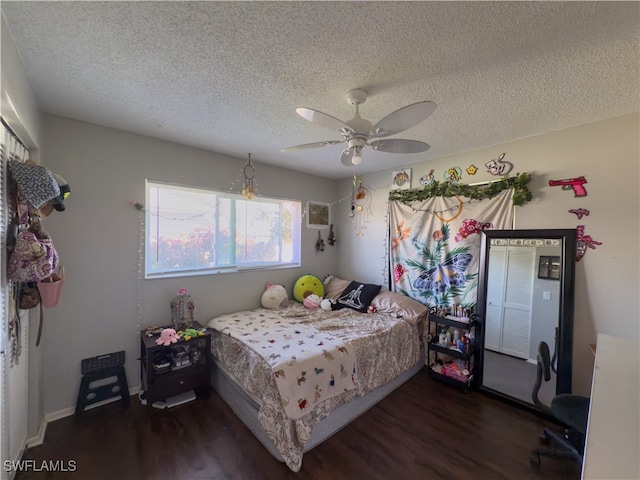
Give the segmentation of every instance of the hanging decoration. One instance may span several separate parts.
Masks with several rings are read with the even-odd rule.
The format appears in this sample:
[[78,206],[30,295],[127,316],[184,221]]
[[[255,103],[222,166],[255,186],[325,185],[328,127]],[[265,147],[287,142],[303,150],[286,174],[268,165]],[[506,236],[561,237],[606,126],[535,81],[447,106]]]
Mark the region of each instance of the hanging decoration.
[[506,161],[502,161],[507,153],[501,153],[498,158],[486,163],[485,165],[487,168],[487,172],[495,176],[501,176],[509,174],[513,168],[513,163]]
[[559,180],[549,180],[549,186],[561,186],[561,190],[573,190],[574,194],[574,197],[583,197],[588,196],[585,187],[584,189],[584,184],[588,183],[583,175],[579,177],[574,178]]
[[318,235],[318,239],[315,246],[316,252],[320,252],[325,250],[324,249],[325,245],[321,235],[321,233],[319,230]]
[[372,215],[371,207],[372,197],[371,192],[362,182],[360,177],[354,175],[353,184],[351,211],[349,215],[356,231],[356,236],[364,236],[363,230],[367,229],[366,225],[368,222],[368,217]]
[[457,184],[461,180],[462,176],[462,171],[460,167],[456,166],[447,169],[444,173],[444,177],[445,181],[451,184]]
[[584,235],[584,225],[577,225],[577,243],[576,258],[576,262],[580,261],[585,254],[588,248],[595,249],[599,245],[603,243],[593,240],[590,235]]
[[403,190],[410,189],[411,185],[411,169],[402,169],[404,170],[393,171],[392,176],[392,182],[391,189],[401,189]]
[[419,183],[423,186],[427,186],[434,182],[435,178],[434,177],[434,169],[431,169],[428,174],[424,175],[419,179]]
[[241,194],[249,200],[253,199],[255,195],[256,191],[254,183],[255,173],[255,169],[251,161],[251,155],[249,152],[248,156],[248,160],[244,167],[243,171],[244,175],[244,185]]
[[588,216],[590,212],[589,210],[583,208],[579,208],[577,209],[570,209],[568,212],[576,215],[578,219],[582,219],[583,216]]
[[330,224],[330,230],[327,241],[330,246],[334,246],[336,242],[336,239],[335,234],[333,228],[333,224]]
[[441,183],[436,181],[421,190],[390,190],[389,195],[389,201],[397,201],[408,205],[414,202],[420,202],[432,197],[451,197],[456,196],[466,197],[471,200],[491,199],[503,191],[509,189],[513,189],[513,205],[521,206],[532,199],[531,192],[527,189],[527,184],[531,179],[531,173],[522,173],[512,177],[505,177],[497,181],[486,184],[469,185],[467,184],[454,184],[446,182]]

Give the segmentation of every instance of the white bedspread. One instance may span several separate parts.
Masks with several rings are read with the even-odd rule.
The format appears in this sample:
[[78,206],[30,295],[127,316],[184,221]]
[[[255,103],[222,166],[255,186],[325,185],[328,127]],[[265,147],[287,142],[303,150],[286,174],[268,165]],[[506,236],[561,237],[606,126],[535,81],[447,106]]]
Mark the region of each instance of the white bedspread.
[[217,319],[210,320],[208,327],[214,328],[212,336],[212,353],[219,363],[248,395],[260,404],[258,420],[291,470],[295,472],[300,471],[304,448],[314,426],[329,415],[337,408],[358,396],[363,396],[377,387],[390,381],[418,362],[420,354],[420,342],[417,325],[391,315],[377,313],[363,314],[347,308],[330,312],[306,309],[300,304],[295,303],[286,308],[277,310],[257,309],[251,311],[250,315],[277,315],[284,321],[296,321],[300,327],[312,327],[348,345],[355,354],[356,369],[355,388],[344,391],[330,398],[325,397],[298,419],[290,419],[285,411],[276,380],[275,372],[264,357],[230,334],[220,332],[216,328]]
[[240,341],[262,356],[272,368],[283,406],[288,417],[295,420],[306,414],[318,403],[355,387],[356,366],[354,350],[346,343],[332,335],[331,331],[322,331],[309,324],[303,324],[298,317],[283,318],[281,312],[274,310],[260,310],[256,311],[246,311],[220,316],[210,322],[209,326]]

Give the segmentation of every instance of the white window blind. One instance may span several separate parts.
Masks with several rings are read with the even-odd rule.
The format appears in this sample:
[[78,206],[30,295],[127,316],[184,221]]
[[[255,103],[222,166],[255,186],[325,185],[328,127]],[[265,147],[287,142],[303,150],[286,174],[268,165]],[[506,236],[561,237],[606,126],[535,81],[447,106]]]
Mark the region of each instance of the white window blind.
[[176,185],[146,180],[145,233],[145,278],[209,274],[247,269],[295,267],[300,266],[300,241],[301,205],[299,201],[260,197],[249,200],[238,194],[207,189]]

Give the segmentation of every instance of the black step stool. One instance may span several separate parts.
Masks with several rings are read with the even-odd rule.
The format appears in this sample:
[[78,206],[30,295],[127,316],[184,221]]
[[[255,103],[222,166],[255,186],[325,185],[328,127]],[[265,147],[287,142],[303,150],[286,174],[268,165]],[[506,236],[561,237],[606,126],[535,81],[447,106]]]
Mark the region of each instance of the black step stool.
[[[77,415],[83,412],[87,406],[109,399],[120,396],[122,405],[126,407],[130,405],[130,399],[128,385],[124,368],[125,355],[124,351],[116,352],[82,360],[82,379],[80,389],[78,395],[75,413]],[[108,379],[115,376],[114,380],[106,383],[102,380]]]

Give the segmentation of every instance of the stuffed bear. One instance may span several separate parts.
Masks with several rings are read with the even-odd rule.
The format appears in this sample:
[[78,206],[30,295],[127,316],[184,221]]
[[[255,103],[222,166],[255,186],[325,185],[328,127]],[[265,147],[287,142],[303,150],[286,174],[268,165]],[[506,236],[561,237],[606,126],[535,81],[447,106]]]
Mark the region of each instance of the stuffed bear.
[[275,284],[268,282],[265,290],[262,296],[261,303],[263,308],[272,309],[283,308],[288,306],[289,302],[288,295],[284,287],[280,285]]
[[175,343],[179,340],[175,329],[169,328],[165,328],[161,333],[160,337],[155,341],[156,344],[161,345],[167,346],[171,343]]

